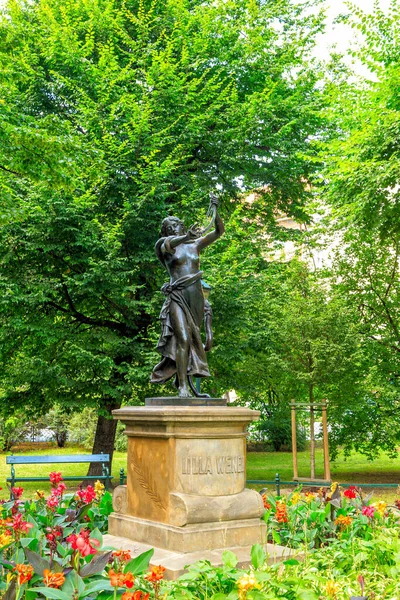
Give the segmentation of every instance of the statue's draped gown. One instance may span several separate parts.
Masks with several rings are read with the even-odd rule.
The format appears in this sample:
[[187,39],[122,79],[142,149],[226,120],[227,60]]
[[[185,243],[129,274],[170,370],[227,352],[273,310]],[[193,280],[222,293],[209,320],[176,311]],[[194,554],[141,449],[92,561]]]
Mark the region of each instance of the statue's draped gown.
[[[189,346],[188,375],[196,377],[206,377],[210,376],[205,352],[201,338],[200,331],[204,316],[204,298],[201,283],[202,271],[196,271],[195,273],[183,276],[171,281],[163,286],[161,290],[166,296],[160,315],[162,329],[157,348],[163,358],[153,369],[151,376],[151,383],[164,383],[176,374],[176,362],[177,340],[171,321],[171,309],[172,303],[176,303],[184,316],[185,329],[189,339]],[[161,246],[165,238],[161,238],[156,245],[156,253],[163,265],[167,268],[164,257],[161,252]]]

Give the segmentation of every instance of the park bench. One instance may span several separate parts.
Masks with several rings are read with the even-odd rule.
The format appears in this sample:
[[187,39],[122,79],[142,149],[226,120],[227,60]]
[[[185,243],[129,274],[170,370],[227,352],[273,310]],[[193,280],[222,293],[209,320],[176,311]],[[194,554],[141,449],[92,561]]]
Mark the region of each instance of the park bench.
[[111,479],[109,467],[109,454],[80,455],[76,454],[73,455],[39,455],[33,456],[11,455],[6,457],[6,464],[11,464],[11,477],[7,478],[7,482],[11,484],[11,487],[14,487],[16,482],[25,482],[29,481],[38,482],[42,482],[49,481],[49,476],[43,477],[22,477],[16,475],[14,465],[51,464],[91,463],[102,463],[102,475],[89,475],[75,476],[63,475],[63,480],[68,481],[97,480],[103,480],[107,490]]

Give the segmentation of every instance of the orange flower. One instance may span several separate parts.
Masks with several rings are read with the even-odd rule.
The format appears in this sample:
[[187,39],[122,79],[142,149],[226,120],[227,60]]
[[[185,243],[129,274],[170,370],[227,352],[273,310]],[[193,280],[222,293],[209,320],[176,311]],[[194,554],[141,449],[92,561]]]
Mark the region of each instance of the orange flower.
[[34,573],[34,568],[30,565],[18,564],[14,567],[13,571],[18,573],[17,578],[18,584],[21,585],[30,581]]
[[129,588],[132,588],[135,580],[133,574],[128,572],[129,573],[124,574],[124,585]]
[[286,523],[288,520],[287,512],[287,508],[285,502],[281,501],[277,501],[276,504],[276,514],[275,516],[278,523]]
[[351,525],[352,519],[350,516],[347,516],[341,515],[337,517],[335,521],[335,525],[339,526],[341,530],[343,530],[347,528]]
[[266,494],[262,494],[262,498],[264,506],[265,509],[268,510],[272,507],[271,506],[267,499],[267,498]]
[[121,600],[148,600],[150,595],[149,593],[145,593],[140,590],[137,590],[133,592],[128,592],[128,591],[122,594]]
[[153,583],[159,581],[164,578],[165,567],[161,566],[152,566],[150,572],[146,574],[144,578],[149,581]]
[[113,559],[118,559],[122,562],[127,562],[131,560],[131,551],[129,550],[115,550],[117,551],[113,551],[112,556]]
[[65,577],[63,573],[55,573],[47,569],[44,569],[44,582],[47,587],[54,588],[61,588],[65,581]]
[[120,572],[116,572],[111,568],[108,572],[108,578],[109,576],[111,586],[116,587],[121,587],[125,586],[129,588],[133,587],[135,579],[132,573],[128,573],[124,574]]

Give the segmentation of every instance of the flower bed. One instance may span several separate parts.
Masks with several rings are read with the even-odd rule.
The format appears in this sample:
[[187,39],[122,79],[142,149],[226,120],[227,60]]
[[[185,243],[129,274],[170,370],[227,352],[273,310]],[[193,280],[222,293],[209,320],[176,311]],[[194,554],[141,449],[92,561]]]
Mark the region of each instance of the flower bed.
[[102,535],[107,529],[107,518],[112,509],[111,496],[100,482],[80,489],[74,494],[67,494],[60,473],[50,473],[52,489],[50,496],[38,491],[34,500],[25,500],[22,488],[12,488],[13,500],[0,504],[0,599],[5,600],[36,600],[44,598],[63,600],[154,600],[263,600],[320,600],[327,599],[346,600],[363,595],[370,600],[400,600],[400,547],[398,521],[399,509],[381,502],[373,504],[354,488],[341,492],[336,486],[328,493],[302,493],[298,489],[287,497],[264,497],[266,511],[264,516],[270,541],[293,547],[293,556],[281,563],[269,565],[264,549],[259,544],[252,548],[250,569],[239,569],[235,555],[230,551],[223,552],[223,566],[216,568],[205,560],[195,564],[176,582],[165,581],[163,566],[148,567],[153,550],[132,559],[129,552],[104,547]]
[[267,525],[267,536],[269,541],[294,548],[303,548],[305,543],[309,549],[322,547],[328,545],[335,539],[348,540],[359,538],[366,540],[372,539],[375,530],[395,527],[398,525],[400,513],[398,500],[392,507],[382,500],[371,504],[372,494],[364,496],[361,490],[353,486],[343,491],[339,489],[338,484],[333,484],[330,490],[322,488],[316,493],[309,491],[303,494],[298,488],[287,497],[276,497],[263,495],[265,510],[264,519]]
[[61,600],[105,599],[138,600],[148,600],[151,592],[157,599],[164,567],[154,567],[147,573],[153,550],[132,559],[129,551],[119,551],[103,547],[102,532],[107,531],[108,516],[112,510],[112,496],[98,480],[93,487],[79,488],[75,494],[65,494],[66,488],[60,473],[53,471],[50,475],[51,491],[49,497],[37,490],[35,500],[23,500],[23,488],[17,487],[11,489],[13,499],[0,505],[0,596],[3,600],[34,600],[38,598],[55,598]]

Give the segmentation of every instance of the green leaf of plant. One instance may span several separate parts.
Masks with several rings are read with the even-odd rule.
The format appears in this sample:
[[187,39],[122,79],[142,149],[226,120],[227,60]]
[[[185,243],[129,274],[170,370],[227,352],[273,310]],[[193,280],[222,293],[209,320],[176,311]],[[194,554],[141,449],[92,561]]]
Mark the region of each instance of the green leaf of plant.
[[86,586],[85,591],[85,595],[90,595],[95,593],[96,592],[106,591],[107,592],[113,591],[114,588],[110,585],[109,581],[105,579],[104,579],[100,581],[96,581],[91,584]]
[[103,537],[101,533],[98,528],[95,528],[90,534],[90,538],[97,540],[100,542],[100,547],[102,547],[103,541]]
[[39,594],[39,593],[43,595],[47,598],[58,600],[71,600],[71,596],[68,594],[60,590],[51,588],[44,587],[40,587],[38,588],[34,588],[37,594]]
[[266,559],[266,555],[264,550],[262,546],[259,544],[257,544],[252,546],[251,551],[251,560],[252,564],[255,569],[260,569],[264,564]]
[[284,561],[284,564],[290,566],[296,566],[300,564],[299,561],[293,558]]
[[84,566],[80,571],[80,575],[82,578],[91,576],[97,573],[101,573],[107,565],[110,558],[112,554],[112,550],[107,552],[98,553],[93,557],[91,561]]
[[154,549],[150,549],[129,562],[125,567],[124,573],[131,573],[134,575],[138,575],[142,573],[147,570],[151,559],[154,553]]
[[319,596],[318,596],[311,590],[301,590],[297,591],[297,596],[298,600],[318,600]]
[[225,550],[222,555],[222,561],[225,566],[231,568],[235,568],[238,562],[238,558],[237,557],[233,552],[229,550]]
[[280,536],[274,529],[272,532],[273,539],[276,544],[282,544],[282,541]]
[[69,549],[58,542],[57,543],[57,551],[59,555],[63,558],[68,554],[69,550]]
[[38,545],[40,541],[36,538],[21,538],[20,541],[22,547],[24,548],[28,548],[33,551],[37,550]]

